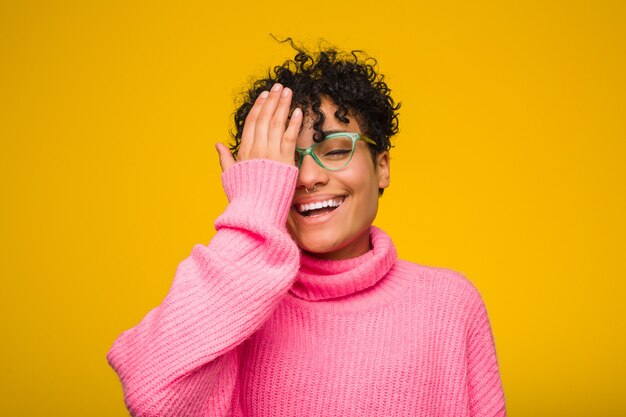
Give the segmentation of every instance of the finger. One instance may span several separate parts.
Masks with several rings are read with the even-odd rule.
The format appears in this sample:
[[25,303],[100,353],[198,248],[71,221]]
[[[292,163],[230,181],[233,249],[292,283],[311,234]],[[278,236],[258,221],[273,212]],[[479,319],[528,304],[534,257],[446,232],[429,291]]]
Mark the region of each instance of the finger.
[[268,134],[268,146],[270,155],[272,155],[276,158],[280,158],[281,150],[281,142],[285,131],[287,127],[287,122],[289,114],[292,97],[292,91],[288,88],[284,88],[281,93],[278,105],[270,123]]
[[301,108],[296,108],[292,113],[288,126],[281,141],[281,158],[285,163],[294,164],[294,158],[297,139],[303,119],[303,114]]
[[268,97],[265,101],[256,121],[255,125],[254,142],[254,147],[252,151],[256,156],[263,157],[267,157],[268,147],[268,132],[270,123],[274,115],[283,88],[281,84],[277,83],[272,87]]
[[239,160],[246,159],[254,143],[254,134],[256,121],[265,101],[269,95],[269,91],[263,91],[256,99],[245,120],[239,151]]
[[222,143],[216,143],[216,148],[219,158],[219,162],[223,173],[225,171],[235,164],[236,162],[232,154],[228,148]]

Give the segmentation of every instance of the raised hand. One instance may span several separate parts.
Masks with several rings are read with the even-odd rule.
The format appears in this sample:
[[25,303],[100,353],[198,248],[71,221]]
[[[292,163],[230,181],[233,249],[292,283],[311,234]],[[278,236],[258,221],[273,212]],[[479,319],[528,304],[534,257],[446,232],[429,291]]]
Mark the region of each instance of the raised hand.
[[237,161],[233,157],[228,148],[222,143],[217,143],[216,147],[223,172],[239,161],[258,158],[274,160],[295,166],[294,157],[296,142],[303,117],[301,109],[297,108],[293,111],[288,123],[289,113],[292,96],[292,91],[288,88],[284,88],[281,84],[275,83],[270,91],[265,91],[260,94],[246,117]]

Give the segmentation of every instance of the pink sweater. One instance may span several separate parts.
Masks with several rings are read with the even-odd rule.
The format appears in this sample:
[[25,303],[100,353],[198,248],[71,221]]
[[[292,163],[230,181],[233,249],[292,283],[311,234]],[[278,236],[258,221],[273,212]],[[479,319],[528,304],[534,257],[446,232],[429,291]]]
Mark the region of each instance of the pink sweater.
[[179,264],[171,289],[161,305],[150,311],[138,325],[119,336],[108,354],[108,361],[121,378],[127,407],[134,416],[174,417],[195,416],[504,416],[505,406],[491,330],[483,302],[475,288],[459,273],[398,260],[392,241],[382,230],[371,227],[372,250],[358,257],[339,261],[322,261],[301,253],[284,226],[295,190],[297,168],[268,160],[252,160],[238,163],[224,173],[222,179],[230,204],[215,223],[217,233],[208,246],[195,245],[190,256]]

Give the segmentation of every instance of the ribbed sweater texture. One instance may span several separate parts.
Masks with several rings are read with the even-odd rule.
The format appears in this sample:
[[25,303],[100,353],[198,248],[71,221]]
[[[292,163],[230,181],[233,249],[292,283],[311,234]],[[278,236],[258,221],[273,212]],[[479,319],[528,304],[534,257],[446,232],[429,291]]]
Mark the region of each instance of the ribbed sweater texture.
[[483,301],[475,288],[461,275],[450,270],[428,267],[398,259],[393,243],[387,234],[372,225],[370,235],[372,250],[360,256],[343,260],[320,260],[301,252],[286,230],[286,219],[292,203],[298,172],[296,167],[268,160],[256,159],[237,163],[221,175],[229,205],[215,223],[217,232],[208,245],[195,245],[189,257],[179,264],[170,291],[160,305],[149,312],[140,323],[120,335],[106,357],[122,382],[126,405],[133,416],[151,417],[260,416],[505,416],[505,404],[490,325]]

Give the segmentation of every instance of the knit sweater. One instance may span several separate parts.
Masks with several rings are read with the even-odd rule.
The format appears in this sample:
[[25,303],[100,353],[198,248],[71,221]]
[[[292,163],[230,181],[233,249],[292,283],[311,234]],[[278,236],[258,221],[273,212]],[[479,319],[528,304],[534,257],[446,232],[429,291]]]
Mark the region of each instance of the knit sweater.
[[121,379],[127,406],[132,415],[145,417],[264,416],[504,416],[506,412],[492,335],[484,304],[477,290],[459,273],[398,260],[391,238],[373,225],[370,232],[371,250],[358,257],[341,260],[321,260],[301,252],[286,230],[286,219],[291,206],[297,177],[296,167],[261,159],[239,162],[222,174],[223,185],[230,203],[215,223],[217,232],[208,245],[196,245],[178,267],[170,291],[160,305],[148,313],[140,323],[120,335],[106,357]]

